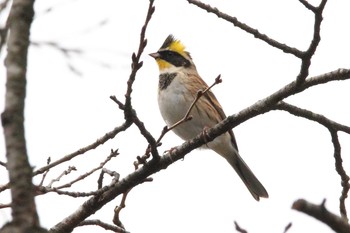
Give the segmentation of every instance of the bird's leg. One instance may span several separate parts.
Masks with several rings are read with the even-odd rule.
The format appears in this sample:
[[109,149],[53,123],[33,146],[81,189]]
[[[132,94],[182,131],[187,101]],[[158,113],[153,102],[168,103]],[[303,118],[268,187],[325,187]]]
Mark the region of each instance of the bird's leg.
[[206,145],[207,146],[208,146],[207,143],[209,142],[209,138],[208,133],[207,133],[210,128],[210,127],[205,126],[203,129],[202,133],[201,131],[201,136],[202,134]]

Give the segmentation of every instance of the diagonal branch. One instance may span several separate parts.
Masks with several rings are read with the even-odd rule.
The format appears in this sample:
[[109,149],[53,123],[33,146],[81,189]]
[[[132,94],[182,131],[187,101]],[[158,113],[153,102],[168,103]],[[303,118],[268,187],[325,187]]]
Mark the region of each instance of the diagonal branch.
[[340,233],[349,233],[350,231],[350,225],[342,218],[328,211],[325,206],[325,200],[319,205],[317,205],[310,203],[305,200],[301,199],[299,199],[293,203],[292,208],[293,209],[304,213],[315,218],[320,221],[324,223],[334,230],[335,232]]
[[332,129],[338,131],[342,131],[348,134],[350,134],[350,127],[336,122],[320,114],[315,113],[306,109],[303,109],[285,102],[284,101],[280,101],[275,107],[276,110],[281,110],[286,111],[291,114],[297,116],[301,117],[317,122],[322,125],[329,129]]
[[[191,151],[213,140],[217,137],[243,122],[244,122],[255,116],[262,114],[274,109],[274,105],[285,98],[296,93],[296,80],[271,95],[234,115],[232,115],[208,130],[206,135],[202,134],[197,135],[196,137],[182,144],[159,158],[159,160],[151,160],[138,169],[127,176],[98,196],[92,197],[83,204],[81,208],[77,209],[76,211],[53,227],[49,232],[56,233],[69,232],[78,224],[101,208],[107,203],[112,200],[117,196],[136,186],[144,181],[149,176],[163,169],[165,169],[174,162],[183,158]],[[301,91],[313,86],[337,80],[343,80],[350,79],[350,70],[340,69],[336,71],[311,78],[306,80],[298,90]]]
[[[84,154],[89,151],[95,149],[109,140],[114,138],[117,134],[124,131],[130,127],[132,123],[133,122],[127,121],[125,121],[122,125],[115,128],[111,131],[105,134],[105,135],[98,139],[93,143],[89,145],[79,149],[78,150],[67,155],[53,162],[48,164],[45,166],[40,168],[34,172],[33,171],[33,176],[46,172],[50,169],[56,166],[65,162],[69,161],[77,156]],[[10,188],[9,183],[6,184],[1,186],[0,187],[0,192],[1,192],[9,188]]]
[[56,166],[62,163],[69,161],[75,157],[82,154],[94,149],[103,144],[109,140],[114,138],[117,134],[124,131],[130,127],[132,122],[126,121],[120,126],[115,128],[111,131],[107,133],[103,136],[95,141],[95,142],[72,153],[67,155],[62,158],[55,161],[35,171],[33,174],[36,175],[40,174],[46,171],[51,168]]
[[287,45],[279,42],[273,39],[266,35],[261,33],[257,30],[241,22],[235,17],[233,17],[220,11],[216,8],[197,0],[188,0],[188,2],[195,5],[200,8],[209,12],[215,14],[220,18],[232,23],[235,26],[243,30],[257,38],[278,49],[282,50],[283,52],[292,54],[298,58],[302,60],[300,71],[297,77],[297,83],[296,87],[298,88],[305,80],[309,74],[309,68],[311,64],[311,59],[314,54],[321,39],[320,35],[320,31],[321,23],[323,19],[322,14],[327,0],[323,0],[318,7],[314,7],[305,1],[301,0],[300,1],[305,7],[313,12],[315,16],[314,30],[313,37],[308,49],[305,52]]
[[256,29],[249,26],[243,23],[236,18],[222,12],[216,8],[197,0],[188,0],[189,4],[193,4],[202,9],[208,11],[206,12],[212,13],[225,20],[231,23],[235,26],[243,30],[257,38],[278,49],[282,50],[283,52],[291,54],[299,58],[303,57],[303,52],[299,50],[296,48],[291,47],[285,44],[279,42],[262,33],[261,33]]

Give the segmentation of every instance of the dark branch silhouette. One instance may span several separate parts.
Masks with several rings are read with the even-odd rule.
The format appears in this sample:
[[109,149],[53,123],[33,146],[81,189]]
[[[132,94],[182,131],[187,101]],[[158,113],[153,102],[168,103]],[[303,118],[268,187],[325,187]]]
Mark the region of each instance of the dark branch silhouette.
[[317,205],[310,203],[305,200],[301,199],[298,200],[294,202],[292,207],[293,209],[304,213],[310,216],[315,218],[320,221],[324,223],[334,230],[335,232],[340,233],[346,233],[350,232],[350,226],[345,219],[338,216],[328,211],[325,206],[325,200],[319,205]]

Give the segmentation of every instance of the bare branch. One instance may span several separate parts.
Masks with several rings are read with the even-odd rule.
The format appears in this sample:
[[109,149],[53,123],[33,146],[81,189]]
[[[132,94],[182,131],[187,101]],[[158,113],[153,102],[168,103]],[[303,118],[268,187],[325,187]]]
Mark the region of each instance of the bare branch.
[[220,18],[232,23],[235,26],[253,35],[254,37],[259,39],[274,47],[283,51],[283,52],[291,54],[299,58],[303,57],[303,52],[297,49],[284,44],[277,41],[264,34],[260,33],[258,30],[251,27],[241,22],[235,17],[233,17],[220,11],[216,8],[197,0],[188,0],[189,3],[195,5],[200,8],[216,15]]
[[338,216],[328,211],[325,206],[325,200],[320,204],[322,205],[317,205],[310,203],[305,200],[301,199],[295,201],[292,206],[292,209],[302,212],[312,217],[313,217],[329,226],[331,228],[336,232],[339,233],[346,233],[350,232],[350,225],[346,222],[344,218]]
[[284,230],[284,233],[287,233],[290,228],[291,230],[292,225],[291,221],[289,224],[288,223]]
[[316,11],[316,7],[315,7],[309,3],[305,0],[299,0],[300,4],[301,3],[308,9],[315,13]]
[[[97,171],[104,167],[110,160],[118,155],[119,155],[118,150],[111,150],[111,152],[109,156],[102,162],[101,161],[100,165],[88,172],[87,172],[84,174],[71,181],[70,182],[60,186],[59,186],[55,188],[60,189],[70,187],[75,183],[77,183],[79,181],[84,179],[92,174]],[[51,187],[50,184],[49,187]]]
[[283,110],[293,115],[305,118],[319,123],[327,128],[336,130],[337,131],[342,131],[346,133],[350,134],[350,127],[336,122],[331,120],[320,114],[315,113],[309,110],[300,108],[296,106],[290,104],[283,101],[280,101],[277,105],[276,103],[275,109],[279,110]]
[[105,229],[105,230],[109,230],[114,232],[123,233],[130,233],[124,230],[126,229],[124,229],[120,227],[105,223],[99,220],[84,220],[86,221],[82,221],[78,226],[82,226],[93,225],[99,226]]
[[334,151],[335,165],[337,173],[340,175],[341,179],[342,193],[340,197],[340,212],[342,216],[347,219],[347,216],[345,204],[345,199],[347,198],[350,187],[349,181],[349,177],[346,173],[345,169],[344,169],[342,164],[341,149],[337,133],[337,131],[342,131],[346,133],[350,134],[350,127],[340,124],[331,120],[327,118],[322,115],[314,113],[308,110],[299,108],[290,104],[281,101],[276,105],[276,109],[284,110],[294,115],[308,119],[319,123],[327,128],[331,134]]
[[[123,193],[121,201],[119,205],[115,207],[114,212],[113,223],[122,228],[125,229],[125,228],[120,219],[120,214],[121,210],[125,208],[126,206],[126,200],[127,196],[132,189],[132,188]],[[151,182],[154,180],[150,177],[148,178],[147,178],[141,183],[146,182]]]
[[[42,178],[39,184],[39,186],[42,186],[47,175],[50,170],[46,170],[43,174]],[[47,161],[47,165],[51,163],[51,157],[48,157]]]
[[56,182],[60,181],[60,179],[64,176],[68,175],[69,174],[73,171],[74,171],[78,170],[74,167],[76,166],[69,166],[67,170],[63,171],[58,177],[54,179],[49,183],[48,187],[51,188],[54,182]]
[[0,162],[0,166],[4,166],[2,167],[6,168],[6,163],[1,161]]
[[67,191],[63,191],[58,189],[54,187],[53,188],[51,187],[39,186],[41,187],[37,187],[37,195],[42,195],[51,192],[58,193],[56,194],[63,195],[73,197],[75,198],[80,197],[85,197],[94,196],[99,194],[103,192],[100,190],[88,192],[81,192]]
[[0,202],[0,209],[7,208],[11,207],[11,204],[1,204]]
[[114,178],[113,179],[114,182],[118,182],[120,177],[120,174],[114,171],[111,171],[105,168],[104,167],[101,171],[98,181],[97,180],[98,185],[98,189],[100,189],[104,186],[103,185],[104,174],[107,174]]
[[226,14],[220,11],[216,8],[212,7],[208,4],[205,4],[200,1],[194,0],[188,0],[188,2],[195,5],[200,8],[205,10],[208,12],[216,14],[220,18],[232,23],[234,26],[238,27],[246,32],[276,48],[282,50],[283,52],[292,54],[302,60],[301,68],[299,73],[297,77],[297,88],[306,79],[309,73],[309,68],[311,63],[311,59],[316,50],[321,38],[320,35],[320,31],[321,23],[323,18],[322,16],[323,10],[327,1],[323,0],[317,8],[313,7],[307,2],[302,0],[300,1],[307,9],[311,10],[315,15],[315,20],[313,37],[309,47],[305,52],[281,43],[271,38],[266,35],[261,33],[257,30],[241,22],[235,17]]
[[241,228],[237,222],[235,221],[234,220],[235,228],[237,231],[237,232],[244,233],[248,233],[245,229]]
[[307,79],[297,91],[296,86],[296,81],[292,82],[271,95],[263,99],[234,115],[229,116],[224,120],[208,130],[206,135],[200,134],[194,138],[182,144],[159,158],[159,160],[151,160],[135,171],[124,178],[114,185],[111,186],[98,196],[92,197],[83,204],[84,208],[80,208],[51,229],[51,233],[65,232],[69,231],[82,221],[119,195],[143,182],[149,176],[161,170],[166,168],[171,164],[178,160],[182,159],[187,154],[193,150],[205,144],[243,122],[251,118],[274,109],[274,105],[283,99],[289,96],[313,86],[337,80],[343,80],[350,79],[350,70],[340,69],[339,70],[311,78]]
[[41,195],[45,194],[49,192],[54,192],[60,195],[64,195],[74,197],[74,198],[79,197],[84,197],[93,196],[97,198],[102,194],[110,189],[119,181],[115,179],[113,179],[110,185],[102,187],[95,191],[85,192],[79,192],[63,191],[56,188],[53,188],[41,186],[36,187],[37,189],[37,195]]
[[[138,50],[137,54],[133,53],[132,56],[132,63],[131,67],[132,67],[131,73],[127,82],[127,90],[125,96],[125,103],[123,107],[124,111],[125,119],[130,120],[139,128],[140,132],[145,138],[150,145],[152,155],[154,159],[159,159],[159,154],[157,150],[157,146],[156,141],[146,128],[141,120],[137,116],[136,111],[132,108],[131,101],[132,86],[135,80],[137,71],[142,67],[143,63],[142,60],[140,63],[140,58],[147,44],[147,40],[145,39],[145,35],[148,24],[156,8],[153,6],[154,0],[149,0],[149,5],[144,25],[142,27],[140,35],[140,41]],[[121,109],[120,103],[117,102],[117,103]]]
[[338,137],[337,131],[330,129],[329,128],[332,137],[332,141],[334,149],[335,167],[338,174],[340,175],[341,179],[341,186],[343,187],[341,196],[340,197],[340,212],[342,217],[348,221],[347,213],[345,205],[345,199],[347,198],[350,187],[349,181],[349,177],[346,173],[345,169],[344,169],[342,164],[341,149],[340,143]]
[[48,165],[43,167],[39,169],[34,172],[34,176],[42,173],[49,169],[58,165],[65,162],[69,161],[75,157],[79,155],[81,155],[93,149],[95,149],[109,140],[114,138],[117,134],[124,131],[128,128],[129,128],[132,123],[128,121],[125,121],[122,125],[115,128],[111,131],[107,133],[102,137],[98,139],[93,143],[74,152],[65,156],[64,157],[53,162]]
[[302,57],[300,57],[302,60],[301,68],[299,73],[297,77],[297,88],[301,83],[305,81],[305,80],[309,74],[309,68],[311,64],[311,59],[315,52],[321,39],[320,34],[321,23],[323,19],[323,16],[322,16],[325,5],[327,1],[328,0],[322,0],[322,1],[318,7],[313,11],[315,16],[314,30],[313,37],[308,49],[304,52]]

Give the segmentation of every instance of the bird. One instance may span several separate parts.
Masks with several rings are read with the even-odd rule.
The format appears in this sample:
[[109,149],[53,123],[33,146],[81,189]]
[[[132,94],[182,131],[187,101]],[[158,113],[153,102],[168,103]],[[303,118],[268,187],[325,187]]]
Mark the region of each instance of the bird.
[[[158,52],[148,54],[155,59],[159,69],[158,94],[158,103],[161,115],[168,126],[172,126],[183,118],[196,98],[198,91],[204,91],[208,86],[198,73],[196,67],[190,54],[186,49],[183,43],[171,34],[166,38]],[[202,133],[207,129],[212,127],[226,118],[225,114],[222,107],[211,90],[208,90],[198,99],[190,113],[191,119],[176,126],[172,131],[181,138],[186,141],[191,139]],[[226,159],[237,173],[255,200],[259,201],[262,198],[268,198],[268,193],[264,187],[241,157],[238,151],[238,147],[236,141],[233,131],[230,130],[211,141],[205,144],[204,147],[212,150]]]

